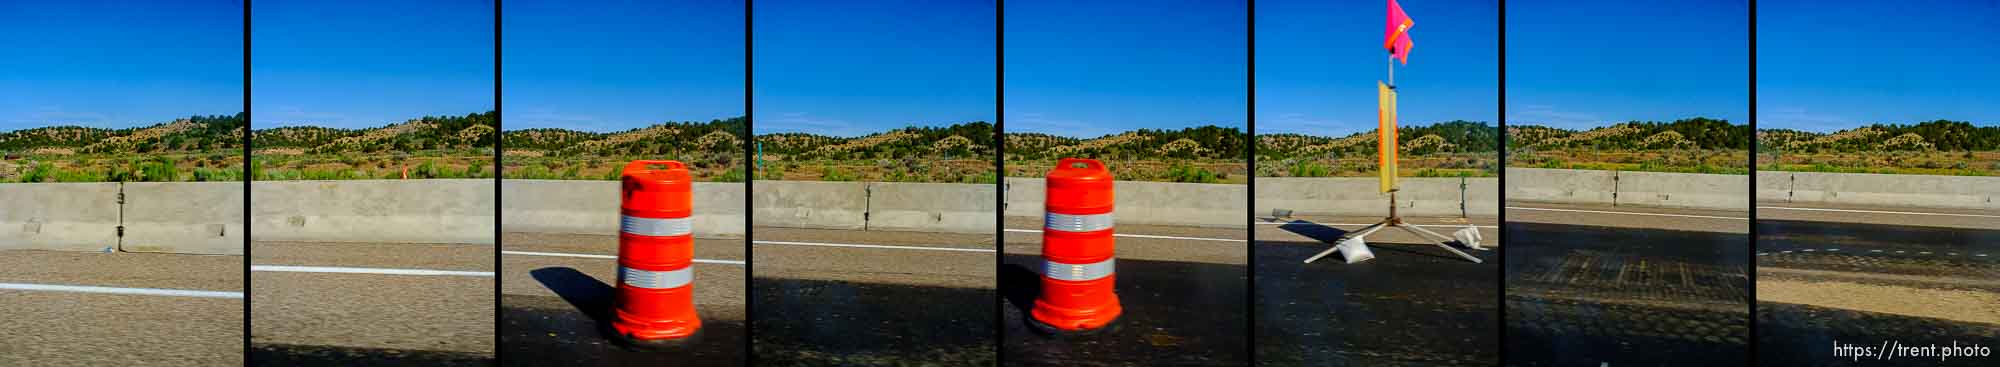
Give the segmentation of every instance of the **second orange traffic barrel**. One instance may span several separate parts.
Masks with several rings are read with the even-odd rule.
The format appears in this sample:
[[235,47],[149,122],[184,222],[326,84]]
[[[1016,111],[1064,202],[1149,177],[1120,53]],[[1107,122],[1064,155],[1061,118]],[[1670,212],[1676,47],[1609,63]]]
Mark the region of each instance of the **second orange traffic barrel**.
[[692,179],[685,165],[678,161],[636,160],[628,164],[622,171],[621,230],[619,252],[619,271],[615,304],[615,318],[611,325],[622,341],[642,345],[674,345],[695,335],[702,325],[693,305]]
[[1115,247],[1113,222],[1114,184],[1110,171],[1098,160],[1065,158],[1046,175],[1045,222],[1043,233],[1041,291],[1031,311],[1032,319],[1038,324],[1058,332],[1085,332],[1097,330],[1114,322],[1123,312],[1115,291]]

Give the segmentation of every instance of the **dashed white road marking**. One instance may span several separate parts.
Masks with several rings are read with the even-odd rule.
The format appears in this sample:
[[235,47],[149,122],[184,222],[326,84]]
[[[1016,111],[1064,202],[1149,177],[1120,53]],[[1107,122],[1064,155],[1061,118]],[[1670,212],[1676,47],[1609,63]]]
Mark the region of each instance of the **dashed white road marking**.
[[355,274],[430,276],[453,276],[490,277],[494,276],[494,272],[415,269],[370,268],[338,267],[304,266],[257,265],[252,265],[250,271],[279,272],[320,273]]
[[1897,211],[1869,210],[1845,209],[1811,208],[1770,206],[1757,206],[1758,209],[1792,210],[1799,211],[1815,211],[1836,212],[1859,213],[1885,214],[1906,215],[1941,216],[1986,218],[2000,218],[2000,215],[1963,214]]
[[[1802,252],[1814,252],[1818,251],[1833,252],[1840,252],[1842,249],[1834,248],[1826,249],[1800,249],[1795,251]],[[1962,254],[1976,257],[1988,257],[1990,254],[1978,253]],[[1756,256],[1766,256],[1775,254],[1771,252],[1758,252]],[[1962,256],[1961,253],[1953,252],[1947,252],[1945,256]],[[1787,254],[1792,253],[1796,250],[1783,250],[1776,253],[1779,254]],[[1921,251],[1916,254],[1923,255],[1932,255],[1935,253],[1928,251]],[[1873,249],[1868,252],[1875,253],[1884,253],[1886,250]],[[1904,250],[1898,250],[1893,253],[1902,254],[1908,253]]]
[[[502,255],[542,256],[551,257],[567,257],[616,260],[619,257],[611,255],[585,254],[563,253],[540,252],[520,251],[509,251],[503,250]],[[748,262],[737,260],[723,260],[701,259],[694,259],[693,262],[698,263],[718,264],[741,265],[746,265]]]
[[1749,220],[1745,217],[1716,216],[1655,213],[1648,213],[1617,211],[1584,210],[1572,209],[1521,207],[1507,206],[1506,209],[1542,211],[1568,212],[1609,214],[1674,217],[1709,219],[1734,220]]
[[[1244,240],[1238,239],[1192,237],[1152,235],[1133,234],[1113,233],[1114,237],[1143,238],[1159,239],[1182,240],[1214,241],[1227,242],[1244,242]],[[1033,229],[1006,229],[1005,232],[1024,233],[1041,233],[1041,230]]]
[[944,251],[965,252],[980,252],[991,253],[997,251],[992,249],[982,249],[916,246],[900,246],[876,245],[826,243],[783,241],[752,241],[753,244],[776,245],[810,246],[833,247],[862,248],[889,249],[914,250]]
[[0,283],[0,290],[37,291],[128,295],[187,297],[208,298],[222,298],[239,299],[243,298],[243,292],[209,291],[173,289],[137,288],[39,284],[17,283]]

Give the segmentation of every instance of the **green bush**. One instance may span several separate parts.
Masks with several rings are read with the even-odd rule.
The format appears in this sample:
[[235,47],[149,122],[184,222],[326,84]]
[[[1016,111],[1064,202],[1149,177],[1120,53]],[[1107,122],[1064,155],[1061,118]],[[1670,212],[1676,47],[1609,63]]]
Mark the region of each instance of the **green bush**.
[[831,167],[822,168],[821,177],[821,181],[854,181],[858,178],[851,174],[845,172],[837,168]]
[[37,163],[24,175],[23,175],[19,182],[29,183],[42,182],[52,178],[53,165],[49,163]]
[[1195,183],[1217,183],[1221,182],[1221,178],[1215,173],[1199,167],[1185,164],[1174,164],[1168,169],[1167,176],[1172,182]]
[[744,182],[744,175],[742,167],[736,167],[728,170],[713,179],[716,182]]
[[1326,177],[1331,175],[1330,169],[1323,165],[1314,162],[1306,161],[1302,161],[1295,164],[1291,167],[1289,172],[1292,177]]

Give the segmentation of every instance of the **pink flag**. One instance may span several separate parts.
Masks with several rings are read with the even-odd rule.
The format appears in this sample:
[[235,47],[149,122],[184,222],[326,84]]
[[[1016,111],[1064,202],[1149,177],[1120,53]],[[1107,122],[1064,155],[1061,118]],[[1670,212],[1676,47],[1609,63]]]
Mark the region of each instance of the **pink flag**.
[[1399,59],[1402,63],[1407,64],[1407,56],[1413,44],[1407,32],[1414,26],[1414,22],[1402,9],[1396,0],[1388,0],[1387,22],[1385,30],[1385,37],[1384,48],[1390,51],[1391,56]]

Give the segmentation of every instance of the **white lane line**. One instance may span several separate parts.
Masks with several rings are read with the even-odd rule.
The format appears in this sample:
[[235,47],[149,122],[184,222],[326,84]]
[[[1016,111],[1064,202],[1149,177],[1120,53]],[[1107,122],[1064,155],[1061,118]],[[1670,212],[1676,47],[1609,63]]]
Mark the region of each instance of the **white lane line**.
[[[1365,226],[1372,225],[1375,223],[1322,223],[1304,222],[1328,226]],[[1465,225],[1443,224],[1417,224],[1418,227],[1433,227],[1456,228],[1462,228],[1467,226]],[[1258,225],[1283,225],[1294,224],[1294,222],[1259,222]],[[1493,229],[1497,229],[1499,226],[1491,225],[1475,225],[1472,227]]]
[[169,289],[137,288],[86,286],[34,284],[16,283],[0,283],[0,290],[42,291],[107,294],[162,296],[210,298],[224,298],[239,299],[243,298],[243,292],[208,291]]
[[1566,212],[1633,215],[1675,217],[1732,220],[1748,220],[1744,217],[1715,216],[1654,213],[1647,213],[1616,211],[1606,211],[1567,209],[1521,207],[1507,206],[1506,209],[1545,211]]
[[365,268],[340,267],[299,266],[260,265],[251,265],[251,271],[281,272],[324,273],[357,274],[432,276],[456,276],[489,277],[495,276],[493,272],[413,269]]
[[[1228,242],[1245,242],[1245,240],[1235,239],[1213,238],[1191,237],[1152,235],[1130,234],[1114,233],[1115,237],[1145,238],[1158,239],[1185,240],[1213,241]],[[1005,232],[1028,233],[1041,233],[1041,230],[1029,229],[1006,229]]]
[[2000,215],[1963,214],[1895,211],[1843,209],[1811,208],[1768,206],[1758,206],[1759,209],[1794,210],[1799,211],[1817,211],[1836,212],[1859,213],[1887,214],[1908,215],[1939,216],[1968,217],[1985,218],[2000,218]]
[[[538,252],[522,251],[507,251],[503,250],[502,254],[507,255],[539,256],[558,257],[567,257],[616,260],[618,256],[608,255],[586,254],[562,253]],[[694,259],[693,262],[698,263],[718,264],[741,265],[746,265],[746,261],[728,260]]]
[[873,245],[857,244],[822,243],[810,242],[774,241],[761,241],[751,241],[755,244],[776,245],[810,246],[833,247],[862,248],[889,249],[916,250],[947,251],[966,252],[980,252],[991,253],[996,251],[992,249],[978,249],[960,248],[940,247],[906,246]]

